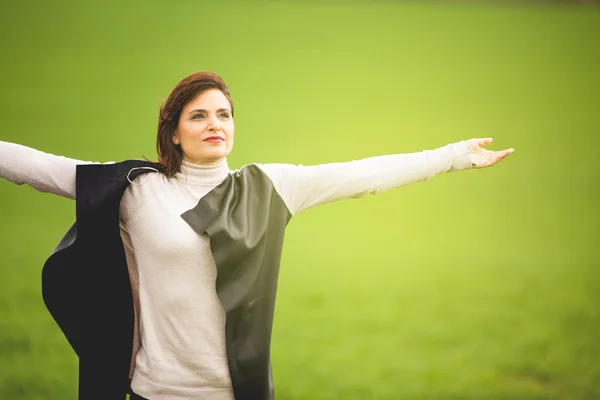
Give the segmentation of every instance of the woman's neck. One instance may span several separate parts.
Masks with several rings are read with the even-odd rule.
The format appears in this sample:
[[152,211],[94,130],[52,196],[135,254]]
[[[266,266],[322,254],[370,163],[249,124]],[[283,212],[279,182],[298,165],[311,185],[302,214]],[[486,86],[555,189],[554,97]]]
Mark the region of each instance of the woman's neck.
[[179,179],[188,184],[204,186],[209,185],[216,185],[222,182],[226,177],[229,171],[229,168],[226,157],[210,164],[204,163],[200,164],[191,162],[183,159],[181,166],[180,171],[175,174],[175,178]]

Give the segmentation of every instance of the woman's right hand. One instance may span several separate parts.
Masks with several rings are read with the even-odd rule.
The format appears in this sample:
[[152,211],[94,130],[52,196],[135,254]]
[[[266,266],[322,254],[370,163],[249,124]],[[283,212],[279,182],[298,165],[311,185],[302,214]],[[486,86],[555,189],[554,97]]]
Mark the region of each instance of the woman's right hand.
[[482,168],[489,167],[494,165],[514,152],[514,148],[512,148],[500,151],[491,151],[483,148],[483,147],[492,143],[493,139],[491,138],[483,138],[479,139],[471,139],[465,141],[469,150],[469,154],[472,164],[472,168]]

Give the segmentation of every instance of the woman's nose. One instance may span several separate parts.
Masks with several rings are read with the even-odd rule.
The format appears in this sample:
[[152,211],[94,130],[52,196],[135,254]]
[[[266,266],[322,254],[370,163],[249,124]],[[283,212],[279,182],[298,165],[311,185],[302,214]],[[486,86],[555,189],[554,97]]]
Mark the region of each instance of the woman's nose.
[[209,120],[209,128],[212,129],[216,130],[220,130],[220,123],[217,117],[215,116],[211,116]]

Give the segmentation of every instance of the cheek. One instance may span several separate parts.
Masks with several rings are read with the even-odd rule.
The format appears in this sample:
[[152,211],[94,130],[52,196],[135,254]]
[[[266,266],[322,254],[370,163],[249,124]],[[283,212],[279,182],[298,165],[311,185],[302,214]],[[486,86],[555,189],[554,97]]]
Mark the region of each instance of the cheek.
[[191,122],[193,121],[186,121],[179,124],[178,130],[181,136],[193,138],[193,137],[203,133],[206,124],[199,121]]

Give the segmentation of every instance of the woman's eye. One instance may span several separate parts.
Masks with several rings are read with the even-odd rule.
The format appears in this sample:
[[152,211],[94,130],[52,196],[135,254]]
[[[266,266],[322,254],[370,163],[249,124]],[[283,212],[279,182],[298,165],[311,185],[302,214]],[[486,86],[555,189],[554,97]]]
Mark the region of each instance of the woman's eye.
[[229,115],[227,113],[223,113],[219,115],[224,118],[229,118]]
[[204,118],[202,117],[205,117],[201,114],[198,114],[194,116],[193,115],[193,119],[198,119],[198,117]]

